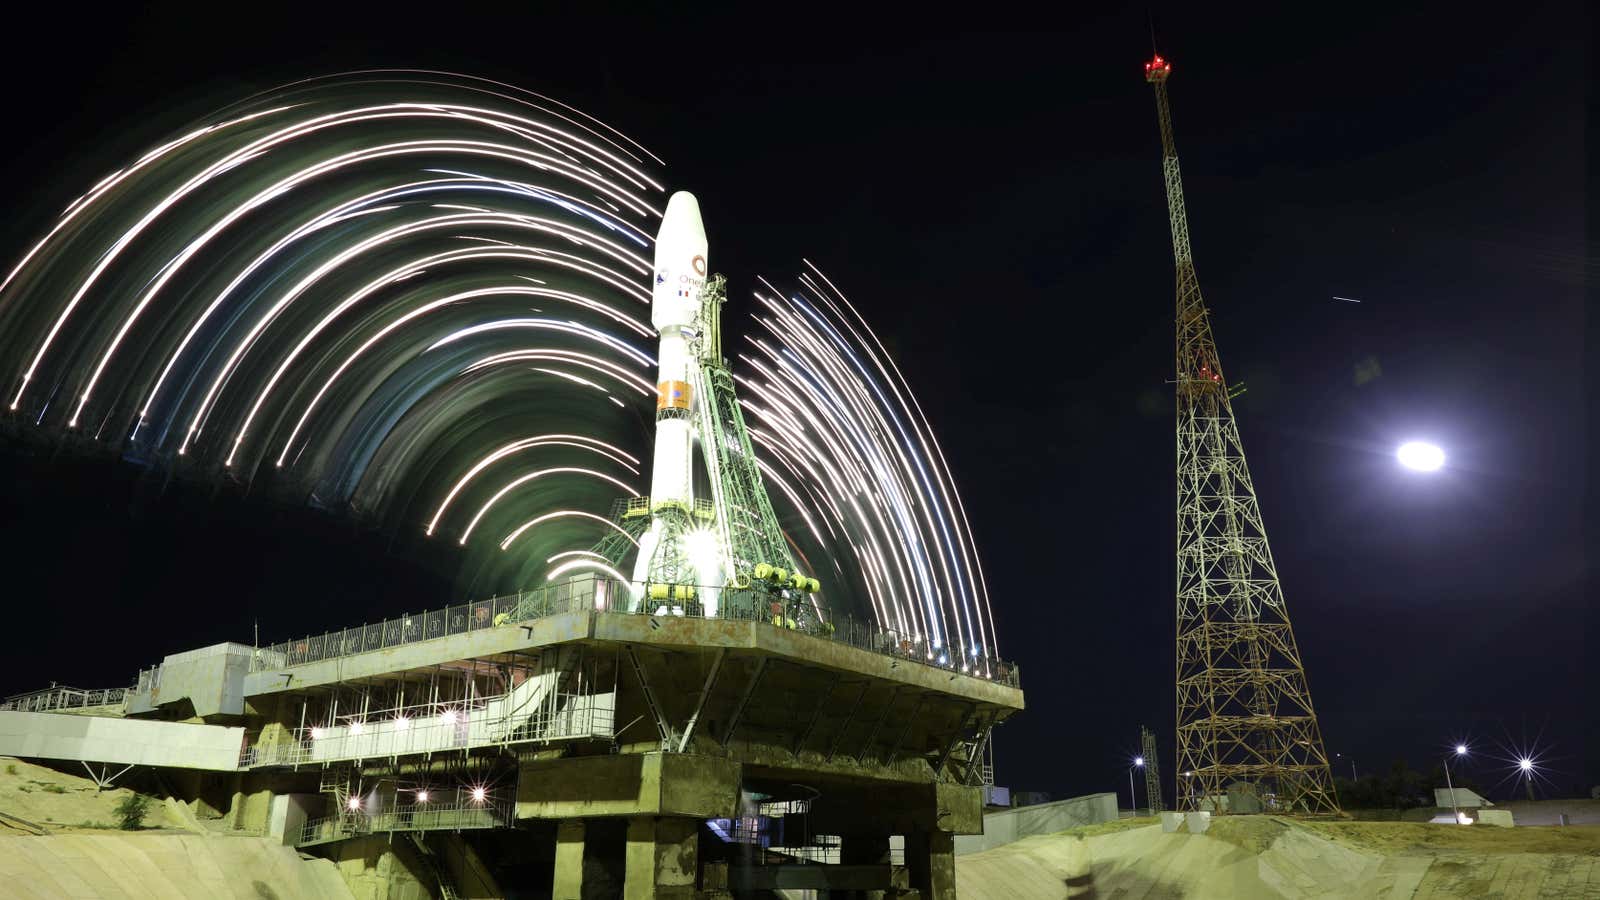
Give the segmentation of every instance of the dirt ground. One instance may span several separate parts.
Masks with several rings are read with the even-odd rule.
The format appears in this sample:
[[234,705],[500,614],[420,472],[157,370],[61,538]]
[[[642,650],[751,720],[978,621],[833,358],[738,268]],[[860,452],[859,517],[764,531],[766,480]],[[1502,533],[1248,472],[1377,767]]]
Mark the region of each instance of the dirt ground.
[[1583,854],[1600,857],[1600,824],[1566,827],[1515,827],[1510,829],[1491,826],[1473,826],[1467,827],[1401,822],[1364,822],[1308,821],[1296,824],[1357,849],[1378,851],[1384,853],[1460,850],[1488,854],[1527,853]]
[[152,799],[144,827],[135,832],[119,830],[115,807],[133,792],[120,787],[97,792],[92,779],[13,758],[0,757],[0,815],[0,898],[23,900],[53,900],[60,897],[159,900],[182,897],[232,900],[355,900],[331,862],[305,859],[273,839],[208,833],[178,802]]
[[1500,898],[1530,900],[1600,897],[1600,826],[1498,828],[1404,822],[1302,821],[1273,816],[1216,817],[1203,834],[1164,833],[1155,819],[1130,819],[1022,840],[987,852],[957,857],[958,894],[965,900],[1042,900],[1082,895],[1133,900],[1161,898],[1417,898]]
[[[77,777],[48,767],[9,757],[0,757],[0,812],[43,826],[48,833],[95,832],[118,828],[117,804],[134,792],[120,787],[99,791],[89,777]],[[189,823],[158,799],[152,798],[143,830],[189,830]],[[21,829],[0,817],[0,833],[23,833]]]

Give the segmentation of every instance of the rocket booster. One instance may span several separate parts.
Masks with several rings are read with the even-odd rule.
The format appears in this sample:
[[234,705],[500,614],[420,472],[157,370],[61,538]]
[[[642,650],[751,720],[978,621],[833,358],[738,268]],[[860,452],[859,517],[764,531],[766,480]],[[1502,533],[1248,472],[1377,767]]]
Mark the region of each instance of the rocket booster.
[[[693,506],[693,453],[695,434],[692,412],[694,402],[691,371],[697,366],[689,343],[699,315],[701,289],[706,281],[708,244],[697,200],[692,194],[680,191],[671,195],[656,239],[650,321],[659,334],[655,448],[651,476],[651,507],[658,510],[664,504],[681,504],[685,510]],[[641,586],[647,581],[651,564],[662,542],[661,522],[657,518],[641,538],[633,580]]]
[[688,342],[699,313],[700,293],[706,279],[708,244],[697,201],[692,194],[680,191],[671,196],[657,237],[653,281],[651,320],[659,334],[656,439],[651,488],[652,506],[665,501],[692,502],[692,451],[694,431],[690,413],[696,398],[692,397],[691,370],[696,364]]

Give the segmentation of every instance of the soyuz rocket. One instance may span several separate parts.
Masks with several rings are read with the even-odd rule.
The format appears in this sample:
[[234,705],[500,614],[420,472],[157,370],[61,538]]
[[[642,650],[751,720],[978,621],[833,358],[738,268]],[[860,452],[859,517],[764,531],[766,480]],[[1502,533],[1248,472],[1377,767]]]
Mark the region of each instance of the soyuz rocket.
[[[670,197],[655,243],[651,313],[652,324],[659,334],[655,445],[651,476],[650,500],[653,511],[674,505],[686,511],[693,508],[693,460],[695,429],[693,418],[692,373],[697,366],[690,340],[697,337],[701,290],[706,282],[708,243],[697,200],[691,193],[680,191]],[[653,515],[649,529],[640,539],[633,580],[638,591],[649,581],[650,568],[658,553],[673,550],[662,546],[665,524],[662,517]]]

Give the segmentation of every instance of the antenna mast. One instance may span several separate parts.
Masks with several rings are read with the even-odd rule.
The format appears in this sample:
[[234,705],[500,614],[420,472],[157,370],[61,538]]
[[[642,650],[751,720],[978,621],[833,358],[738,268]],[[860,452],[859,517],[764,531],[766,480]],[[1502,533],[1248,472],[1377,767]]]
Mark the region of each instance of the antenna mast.
[[1172,65],[1157,54],[1144,68],[1155,93],[1163,151],[1162,161],[1176,269],[1177,578],[1176,593],[1177,808],[1223,812],[1278,811],[1317,815],[1339,814],[1328,760],[1253,487],[1193,262],[1167,89]]

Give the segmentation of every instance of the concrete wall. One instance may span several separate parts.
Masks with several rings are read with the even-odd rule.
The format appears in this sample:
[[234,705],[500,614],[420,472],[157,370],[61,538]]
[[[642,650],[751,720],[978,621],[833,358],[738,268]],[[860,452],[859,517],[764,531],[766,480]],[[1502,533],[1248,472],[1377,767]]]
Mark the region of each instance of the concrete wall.
[[306,820],[326,815],[328,801],[324,794],[277,794],[271,796],[265,834],[285,845],[293,845],[299,838]]
[[442,833],[431,836],[430,841],[454,883],[455,889],[463,900],[490,900],[503,897],[504,893],[499,887],[489,870],[477,853],[461,834]]
[[326,851],[334,863],[350,892],[358,900],[432,900],[436,886],[428,883],[425,866],[418,860],[409,840],[396,839],[391,845],[387,836],[371,836],[343,841],[328,846]]
[[522,764],[517,807],[517,818],[571,819],[593,816],[676,815],[703,818],[729,817],[736,814],[741,770],[736,763],[717,757],[660,752],[532,761]]
[[114,718],[100,718],[0,710],[0,755],[34,758],[88,761],[222,771],[237,771],[245,729],[241,728]]
[[980,835],[958,835],[955,839],[955,854],[960,855],[988,850],[1029,836],[1054,833],[1078,826],[1116,820],[1118,816],[1117,799],[1115,793],[1099,793],[1050,803],[989,813],[983,816],[984,833]]
[[220,714],[243,715],[244,680],[249,670],[252,648],[243,644],[225,643],[166,656],[152,677],[150,684],[129,694],[126,705],[129,713],[146,712],[185,700],[190,700],[197,716],[204,717]]

